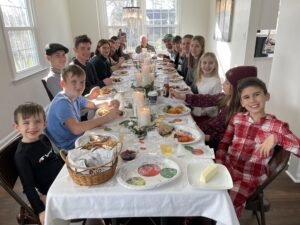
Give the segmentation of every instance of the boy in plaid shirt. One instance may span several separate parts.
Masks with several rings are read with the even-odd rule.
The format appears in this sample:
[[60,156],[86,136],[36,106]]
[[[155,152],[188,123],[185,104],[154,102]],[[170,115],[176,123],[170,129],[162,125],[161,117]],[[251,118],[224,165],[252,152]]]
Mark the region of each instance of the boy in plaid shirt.
[[300,139],[295,136],[290,130],[287,123],[280,121],[273,115],[265,114],[265,104],[271,98],[263,81],[253,77],[241,80],[238,84],[237,88],[241,105],[247,111],[237,113],[232,116],[222,140],[219,145],[216,155],[216,161],[225,165],[229,171],[232,177],[234,185],[229,192],[238,217],[240,218],[241,216],[247,199],[268,176],[268,163],[273,155],[273,150],[275,145],[280,145],[287,151],[289,151],[300,157]]

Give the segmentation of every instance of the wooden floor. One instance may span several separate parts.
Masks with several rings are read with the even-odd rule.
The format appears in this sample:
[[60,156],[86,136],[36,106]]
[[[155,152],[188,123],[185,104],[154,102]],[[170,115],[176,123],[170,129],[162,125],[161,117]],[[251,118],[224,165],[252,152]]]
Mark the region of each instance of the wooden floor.
[[[271,209],[266,215],[267,225],[300,225],[300,184],[293,183],[286,173],[282,173],[269,187],[266,192],[266,194],[271,203]],[[17,205],[4,191],[0,186],[0,225],[17,225],[16,218],[19,209]],[[246,211],[241,221],[241,225],[257,225],[255,218],[251,213]],[[16,189],[20,190],[20,184],[18,184]]]

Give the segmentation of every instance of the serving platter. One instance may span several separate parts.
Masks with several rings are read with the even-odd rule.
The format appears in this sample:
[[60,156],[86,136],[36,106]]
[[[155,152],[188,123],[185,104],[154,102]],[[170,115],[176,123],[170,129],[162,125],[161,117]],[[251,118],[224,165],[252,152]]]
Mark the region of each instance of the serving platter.
[[206,183],[202,183],[200,180],[200,175],[204,169],[212,163],[212,160],[208,160],[200,159],[198,160],[194,160],[189,163],[187,167],[187,171],[188,181],[191,186],[195,188],[203,189],[216,190],[231,189],[233,186],[233,182],[231,176],[229,172],[225,166],[221,164],[217,164],[217,172],[215,176],[210,180]]
[[144,190],[156,188],[168,183],[178,178],[181,172],[180,168],[176,162],[168,158],[166,158],[159,156],[145,155],[125,164],[120,168],[117,175],[117,179],[120,184],[126,188],[134,190]]

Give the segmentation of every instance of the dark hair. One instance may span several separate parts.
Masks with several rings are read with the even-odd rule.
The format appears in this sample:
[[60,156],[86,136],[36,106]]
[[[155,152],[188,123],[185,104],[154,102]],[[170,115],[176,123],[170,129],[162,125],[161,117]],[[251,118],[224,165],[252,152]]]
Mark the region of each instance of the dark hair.
[[110,47],[110,45],[109,41],[105,39],[102,39],[98,41],[95,51],[95,55],[100,55],[100,51],[99,48],[106,44],[108,44]]
[[267,94],[268,93],[266,85],[263,81],[255,77],[250,77],[243,79],[238,82],[237,88],[239,99],[241,96],[241,94],[244,89],[248,87],[257,87],[261,89],[264,93],[265,94]]
[[182,40],[181,36],[178,35],[172,38],[172,43],[181,43],[181,39]]
[[91,40],[88,36],[84,34],[85,35],[80,35],[75,37],[74,40],[74,45],[76,49],[80,43],[88,43],[92,44]]
[[193,35],[189,34],[187,34],[183,36],[183,39],[186,38],[192,39],[193,37]]
[[22,119],[24,119],[28,118],[32,116],[37,116],[41,113],[44,121],[46,120],[45,112],[42,106],[38,104],[31,102],[27,102],[24,104],[22,104],[17,107],[14,112],[14,121],[17,125],[18,123],[18,116],[21,115],[22,117]]
[[117,36],[113,36],[109,39],[116,41],[119,39]]
[[83,76],[87,76],[85,75],[85,71],[82,68],[78,66],[73,64],[74,65],[69,65],[65,67],[62,71],[62,78],[65,82],[70,73],[72,78],[74,76],[80,77]]

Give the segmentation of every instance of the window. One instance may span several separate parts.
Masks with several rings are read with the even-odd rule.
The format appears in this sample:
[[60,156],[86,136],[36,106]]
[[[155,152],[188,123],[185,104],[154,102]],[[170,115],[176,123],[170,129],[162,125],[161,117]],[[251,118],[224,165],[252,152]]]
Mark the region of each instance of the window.
[[15,75],[15,80],[25,77],[41,69],[40,62],[37,45],[35,31],[35,27],[33,18],[31,5],[29,0],[0,0],[0,6],[1,8],[0,13],[2,17],[2,21],[4,33],[8,49],[9,56],[12,63],[13,70]]
[[[115,35],[117,35],[120,28],[127,33],[129,33],[128,28],[123,22],[122,17],[122,11],[123,7],[130,6],[140,6],[142,11],[143,18],[142,25],[142,30],[141,34],[143,33],[147,35],[150,44],[155,46],[157,50],[162,50],[164,47],[162,41],[163,36],[168,33],[175,34],[179,32],[178,15],[177,11],[178,7],[178,0],[137,0],[135,5],[133,5],[131,0],[104,0],[105,4],[101,5],[105,9],[102,14],[106,18],[99,18],[103,23],[102,25],[104,29],[104,35],[108,37]],[[140,34],[136,34],[137,39],[137,43],[139,42],[138,39]]]

